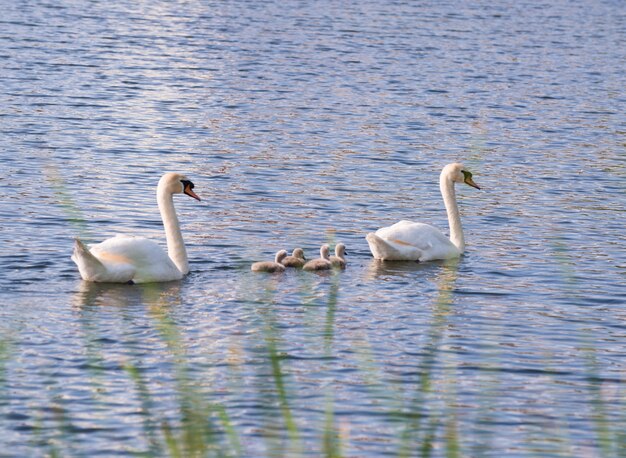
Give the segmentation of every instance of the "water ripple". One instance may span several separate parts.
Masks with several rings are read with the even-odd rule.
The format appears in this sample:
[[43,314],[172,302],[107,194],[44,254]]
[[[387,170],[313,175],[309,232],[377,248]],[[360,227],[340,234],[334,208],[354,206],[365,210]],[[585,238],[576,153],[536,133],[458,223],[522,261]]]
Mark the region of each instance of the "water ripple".
[[[212,437],[210,446],[232,456],[321,456],[337,441],[341,454],[352,456],[395,456],[426,449],[435,457],[457,452],[465,456],[616,456],[624,426],[623,347],[625,240],[624,198],[625,20],[614,2],[529,4],[361,2],[351,4],[324,2],[137,3],[124,0],[86,6],[64,1],[44,4],[30,0],[5,4],[1,24],[0,207],[0,434],[6,449],[17,455],[167,455],[165,432],[170,428],[176,445],[194,447],[182,437]],[[122,232],[143,235],[166,247],[154,194],[155,184],[163,171],[182,171],[192,178],[204,202],[175,199],[193,271],[185,280],[162,285],[102,285],[81,283],[70,257],[75,236],[93,243]],[[473,171],[482,191],[457,187],[468,247],[460,263],[382,263],[371,259],[364,234],[402,219],[420,220],[447,230],[446,214],[438,190],[438,172],[445,163],[461,160]],[[277,249],[303,247],[308,257],[316,257],[322,242],[347,244],[349,267],[339,275],[289,272],[280,277],[251,274],[250,262],[272,258]]]

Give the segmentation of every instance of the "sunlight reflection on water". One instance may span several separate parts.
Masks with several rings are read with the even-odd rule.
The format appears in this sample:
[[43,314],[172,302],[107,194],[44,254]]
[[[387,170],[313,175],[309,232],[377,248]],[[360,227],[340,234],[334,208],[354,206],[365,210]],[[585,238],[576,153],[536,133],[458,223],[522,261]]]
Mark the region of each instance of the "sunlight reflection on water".
[[[622,343],[625,295],[623,112],[625,16],[616,13],[613,2],[491,5],[438,3],[221,3],[193,4],[112,2],[85,7],[66,2],[45,5],[29,1],[7,5],[2,21],[0,144],[0,247],[0,438],[17,455],[49,454],[76,455],[173,454],[168,443],[201,455],[214,446],[233,456],[333,455],[396,456],[427,449],[435,456],[531,456],[614,455],[624,426]],[[203,202],[175,199],[193,270],[184,281],[160,285],[96,285],[81,282],[70,256],[74,236],[93,243],[118,233],[140,234],[165,244],[154,193],[160,174],[180,170],[192,179]],[[447,231],[447,222],[437,183],[442,165],[463,159],[483,190],[457,189],[468,248],[459,263],[382,263],[371,259],[364,234],[402,219],[423,220]],[[344,272],[318,275],[296,272],[269,277],[249,272],[250,262],[271,258],[278,249],[304,247],[308,257],[316,257],[321,243],[346,243],[349,266]]]

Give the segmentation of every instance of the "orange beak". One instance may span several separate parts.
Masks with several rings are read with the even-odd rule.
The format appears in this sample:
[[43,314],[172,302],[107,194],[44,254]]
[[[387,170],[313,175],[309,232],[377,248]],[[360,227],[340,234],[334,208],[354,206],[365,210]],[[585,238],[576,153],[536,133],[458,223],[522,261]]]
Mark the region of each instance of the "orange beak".
[[184,187],[184,193],[190,196],[199,201],[201,201],[200,197],[195,194],[191,188],[191,187],[189,184]]

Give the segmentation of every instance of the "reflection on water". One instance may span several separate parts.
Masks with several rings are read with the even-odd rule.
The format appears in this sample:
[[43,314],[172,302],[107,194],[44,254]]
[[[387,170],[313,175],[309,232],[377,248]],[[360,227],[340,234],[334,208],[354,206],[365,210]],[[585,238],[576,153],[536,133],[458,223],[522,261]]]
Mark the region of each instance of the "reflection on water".
[[436,261],[427,263],[395,261],[383,261],[374,259],[370,259],[367,270],[369,274],[367,277],[373,279],[377,277],[393,277],[397,278],[410,277],[417,273],[424,272],[432,272],[435,266],[439,266],[444,264],[444,261]]
[[73,297],[72,305],[77,308],[96,306],[126,307],[131,306],[142,306],[151,308],[166,307],[174,307],[182,303],[181,295],[181,281],[158,283],[151,283],[135,285],[100,283],[81,281],[78,288]]
[[[622,351],[625,293],[623,116],[626,16],[616,13],[615,2],[516,4],[423,2],[293,3],[141,3],[120,0],[99,4],[5,2],[0,29],[0,152],[0,442],[16,456],[58,455],[235,456],[619,456],[626,410]],[[202,205],[176,204],[193,272],[183,281],[159,285],[101,285],[81,282],[70,258],[74,236],[94,243],[119,233],[143,235],[163,244],[163,230],[154,194],[159,177],[168,170],[188,174],[203,197]],[[364,234],[406,218],[448,229],[437,178],[443,165],[459,159],[472,169],[485,192],[457,194],[468,248],[458,263],[382,263],[371,258]],[[279,276],[254,275],[249,264],[299,245],[312,259],[322,243],[345,242],[349,253],[346,271],[315,274],[291,270]]]
[[[444,261],[443,267],[438,273],[436,280],[437,286],[437,293],[433,306],[432,322],[428,330],[428,334],[419,366],[419,377],[410,403],[405,405],[402,413],[405,420],[399,456],[410,456],[413,450],[423,447],[430,448],[434,446],[434,439],[430,432],[440,427],[445,428],[447,441],[444,441],[447,455],[454,454],[459,446],[459,436],[456,404],[457,378],[455,374],[455,357],[445,354],[442,343],[449,325],[448,317],[454,302],[453,292],[458,274],[459,259]],[[446,414],[443,421],[436,415],[430,415],[424,406],[438,403],[444,404],[439,408]],[[441,365],[441,371],[436,371],[436,365]]]

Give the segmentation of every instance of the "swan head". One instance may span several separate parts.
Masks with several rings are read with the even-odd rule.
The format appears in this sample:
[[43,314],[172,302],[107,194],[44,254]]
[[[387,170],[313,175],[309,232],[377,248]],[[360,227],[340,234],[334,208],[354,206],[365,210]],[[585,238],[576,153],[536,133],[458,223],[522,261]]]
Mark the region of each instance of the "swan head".
[[306,260],[303,249],[301,248],[295,248],[292,253],[292,256],[299,259]]
[[161,178],[158,185],[158,191],[170,194],[178,194],[183,193],[199,201],[201,200],[199,196],[197,196],[193,190],[194,184],[184,175],[176,173],[166,173]]
[[275,262],[279,264],[280,264],[283,259],[288,255],[288,253],[285,249],[278,251],[275,256]]
[[441,176],[451,180],[452,182],[457,183],[464,183],[477,189],[481,188],[473,181],[473,177],[471,172],[465,167],[459,163],[453,163],[445,166],[442,172]]
[[329,252],[330,253],[329,245],[325,244],[320,247],[320,257],[323,259],[329,260],[330,258]]
[[347,254],[345,245],[342,243],[340,243],[336,245],[335,250],[335,255],[340,258],[342,258]]

